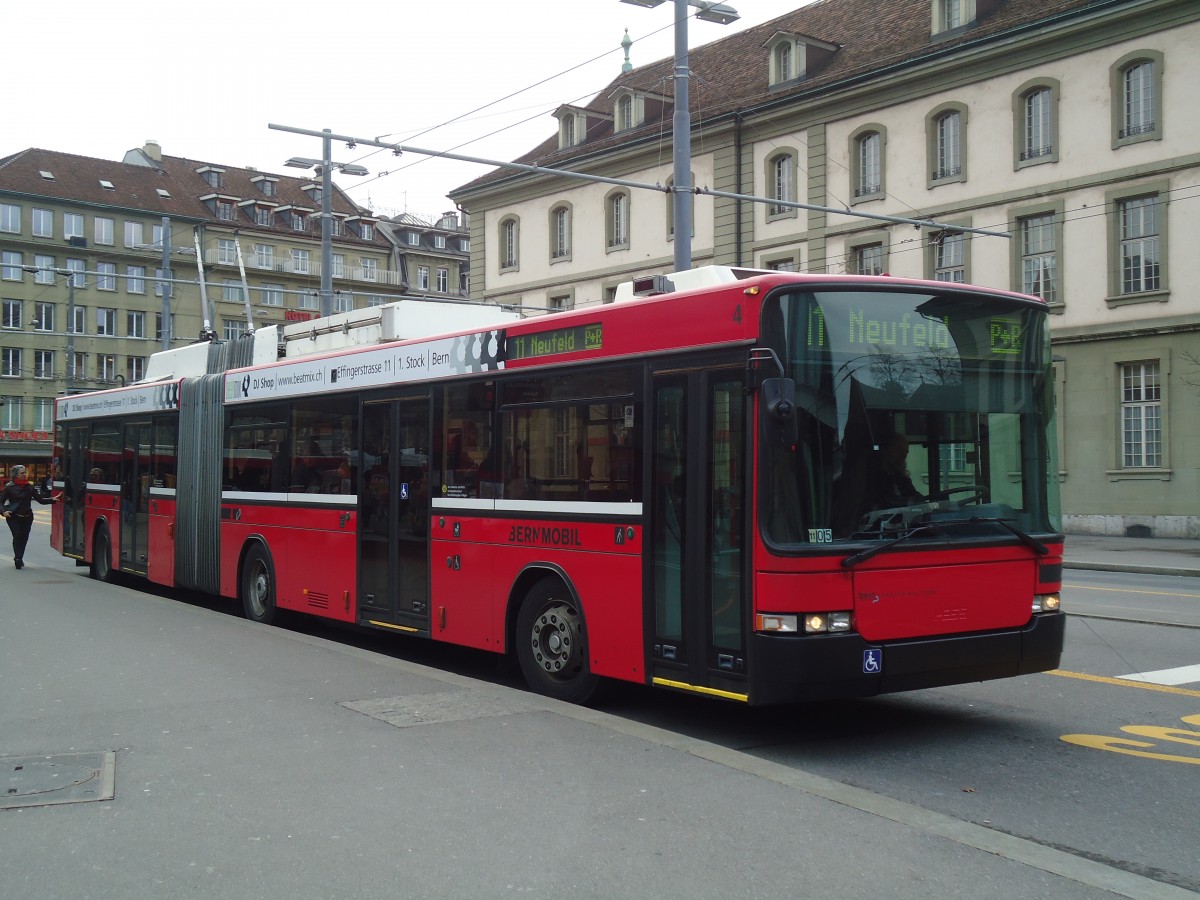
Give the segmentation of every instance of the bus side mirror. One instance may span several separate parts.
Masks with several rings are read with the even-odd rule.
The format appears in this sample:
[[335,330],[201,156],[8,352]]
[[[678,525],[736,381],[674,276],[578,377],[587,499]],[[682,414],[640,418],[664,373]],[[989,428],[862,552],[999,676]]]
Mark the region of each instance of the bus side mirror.
[[763,380],[760,390],[760,404],[761,416],[765,424],[768,436],[787,446],[792,446],[798,442],[798,420],[795,403],[795,384],[790,378],[769,378]]

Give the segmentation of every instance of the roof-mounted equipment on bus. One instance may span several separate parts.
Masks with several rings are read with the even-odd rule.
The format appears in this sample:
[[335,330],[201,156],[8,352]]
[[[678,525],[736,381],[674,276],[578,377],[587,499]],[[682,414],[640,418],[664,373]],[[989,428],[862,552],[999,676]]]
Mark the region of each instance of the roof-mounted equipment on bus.
[[633,280],[632,292],[634,297],[644,297],[655,296],[675,292],[675,285],[666,275],[657,274],[639,277]]

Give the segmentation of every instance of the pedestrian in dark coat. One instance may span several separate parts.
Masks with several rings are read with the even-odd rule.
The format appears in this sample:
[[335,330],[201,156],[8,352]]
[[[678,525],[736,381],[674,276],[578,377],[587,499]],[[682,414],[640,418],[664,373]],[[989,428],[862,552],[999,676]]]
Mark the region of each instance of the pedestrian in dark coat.
[[14,465],[11,470],[12,480],[0,492],[0,513],[6,520],[12,534],[15,566],[18,570],[24,568],[23,555],[27,545],[33,522],[32,501],[45,505],[57,502],[55,498],[43,498],[32,484],[26,479],[26,466]]

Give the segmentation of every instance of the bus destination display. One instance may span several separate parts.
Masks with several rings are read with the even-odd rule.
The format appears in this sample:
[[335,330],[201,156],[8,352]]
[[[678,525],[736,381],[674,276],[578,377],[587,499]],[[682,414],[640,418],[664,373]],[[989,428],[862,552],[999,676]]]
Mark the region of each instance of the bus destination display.
[[519,360],[589,350],[599,350],[602,346],[602,323],[592,324],[519,335],[508,335],[506,344],[508,360]]

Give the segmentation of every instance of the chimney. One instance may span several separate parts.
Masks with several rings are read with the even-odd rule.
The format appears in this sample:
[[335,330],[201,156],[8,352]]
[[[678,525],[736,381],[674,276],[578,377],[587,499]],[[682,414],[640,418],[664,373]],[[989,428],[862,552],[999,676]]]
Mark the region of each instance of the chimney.
[[145,155],[156,162],[162,162],[162,154],[161,147],[158,141],[151,139],[147,139],[143,149]]

